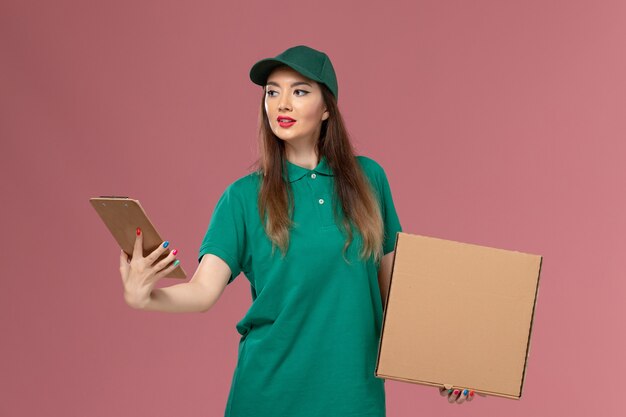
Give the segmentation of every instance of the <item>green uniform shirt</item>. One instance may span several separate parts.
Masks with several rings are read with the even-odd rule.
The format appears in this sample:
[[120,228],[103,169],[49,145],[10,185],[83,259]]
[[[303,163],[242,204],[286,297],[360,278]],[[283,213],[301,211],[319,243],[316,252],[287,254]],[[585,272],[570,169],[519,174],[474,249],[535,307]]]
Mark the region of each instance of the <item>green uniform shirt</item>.
[[[199,250],[199,262],[204,254],[211,253],[223,259],[232,271],[229,284],[243,271],[251,286],[252,302],[247,314],[235,325],[240,337],[237,363],[225,412],[225,417],[357,417],[385,417],[385,401],[384,380],[374,376],[383,311],[377,275],[378,267],[371,257],[366,262],[357,257],[362,241],[357,229],[346,253],[349,265],[341,255],[345,239],[335,222],[333,214],[334,195],[332,173],[324,156],[315,169],[307,169],[289,162],[284,177],[291,183],[294,197],[293,228],[290,235],[290,244],[285,259],[277,247],[273,258],[271,242],[265,233],[259,216],[257,198],[262,176],[256,172],[243,176],[228,186],[216,205],[207,231]],[[356,156],[378,198],[385,227],[384,255],[394,250],[397,231],[402,231],[384,170],[375,160],[362,156]]]

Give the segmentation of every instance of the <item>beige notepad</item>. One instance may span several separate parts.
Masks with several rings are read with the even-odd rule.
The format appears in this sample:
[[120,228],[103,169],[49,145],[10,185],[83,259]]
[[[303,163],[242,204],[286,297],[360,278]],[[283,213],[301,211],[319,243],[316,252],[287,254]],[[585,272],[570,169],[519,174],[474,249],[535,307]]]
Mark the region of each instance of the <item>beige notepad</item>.
[[[143,234],[143,256],[147,256],[165,241],[161,237],[143,209],[138,200],[132,199],[127,197],[105,196],[90,198],[91,204],[107,227],[122,250],[131,258],[134,250],[134,246],[136,238],[136,228],[140,227]],[[180,263],[178,266],[164,277],[171,278],[186,278],[186,274]],[[162,260],[170,253],[167,249],[155,262]]]

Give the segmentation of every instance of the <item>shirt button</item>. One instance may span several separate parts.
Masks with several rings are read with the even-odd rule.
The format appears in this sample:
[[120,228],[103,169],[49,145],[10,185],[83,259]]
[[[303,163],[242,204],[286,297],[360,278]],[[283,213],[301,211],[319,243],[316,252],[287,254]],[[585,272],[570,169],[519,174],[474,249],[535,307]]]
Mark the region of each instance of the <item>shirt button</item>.
[[314,173],[312,173],[311,176],[312,179],[315,179],[316,178],[316,174]]
[[324,200],[322,199],[317,200],[319,201],[319,204],[324,204]]

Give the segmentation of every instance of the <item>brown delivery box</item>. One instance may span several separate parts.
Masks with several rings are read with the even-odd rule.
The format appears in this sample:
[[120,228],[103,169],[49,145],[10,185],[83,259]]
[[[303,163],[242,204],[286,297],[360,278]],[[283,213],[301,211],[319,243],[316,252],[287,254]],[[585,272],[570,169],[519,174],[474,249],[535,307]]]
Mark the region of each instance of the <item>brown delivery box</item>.
[[398,232],[396,241],[395,256],[385,310],[376,368],[376,377],[440,387],[468,388],[484,394],[516,399],[521,397],[525,371],[529,352],[533,317],[537,295],[542,256]]

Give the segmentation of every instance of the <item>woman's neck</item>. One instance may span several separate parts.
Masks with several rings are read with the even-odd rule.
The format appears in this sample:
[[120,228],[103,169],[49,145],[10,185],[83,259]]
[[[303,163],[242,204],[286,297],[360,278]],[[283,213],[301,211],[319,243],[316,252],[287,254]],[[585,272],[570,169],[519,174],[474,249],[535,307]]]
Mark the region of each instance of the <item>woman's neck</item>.
[[314,147],[300,148],[300,149],[290,146],[286,146],[286,157],[288,161],[296,165],[309,169],[314,169],[318,165],[319,161],[319,157]]

